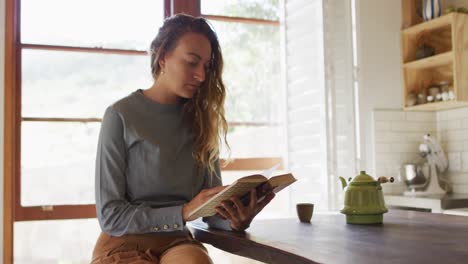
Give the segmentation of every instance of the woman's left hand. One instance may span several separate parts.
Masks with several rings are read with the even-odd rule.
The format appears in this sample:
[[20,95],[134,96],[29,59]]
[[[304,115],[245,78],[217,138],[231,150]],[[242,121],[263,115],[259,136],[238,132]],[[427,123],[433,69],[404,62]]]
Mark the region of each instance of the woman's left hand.
[[250,191],[250,201],[248,205],[244,206],[240,199],[238,197],[234,196],[229,199],[222,202],[220,207],[216,208],[217,213],[223,217],[231,221],[231,228],[237,231],[243,231],[248,228],[251,222],[256,215],[274,198],[275,194],[272,192],[267,193],[263,200],[257,203],[257,192],[255,188]]

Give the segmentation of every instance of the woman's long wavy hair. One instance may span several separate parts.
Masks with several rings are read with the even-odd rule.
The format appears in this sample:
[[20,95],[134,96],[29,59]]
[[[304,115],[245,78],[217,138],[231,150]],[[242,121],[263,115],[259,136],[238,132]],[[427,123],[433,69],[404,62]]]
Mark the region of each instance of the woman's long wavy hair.
[[215,170],[215,163],[219,157],[220,145],[223,139],[229,149],[226,137],[228,128],[227,122],[225,118],[224,105],[226,93],[224,84],[222,80],[223,60],[221,50],[216,33],[204,18],[197,18],[183,14],[178,14],[165,20],[156,37],[152,42],[150,47],[152,75],[155,81],[161,70],[159,62],[164,55],[175,48],[179,39],[186,33],[196,33],[206,36],[211,45],[211,56],[210,67],[206,74],[205,80],[202,84],[193,98],[184,100],[184,104],[183,108],[188,120],[191,120],[192,129],[194,136],[194,143],[193,156],[199,169],[207,168],[211,176]]

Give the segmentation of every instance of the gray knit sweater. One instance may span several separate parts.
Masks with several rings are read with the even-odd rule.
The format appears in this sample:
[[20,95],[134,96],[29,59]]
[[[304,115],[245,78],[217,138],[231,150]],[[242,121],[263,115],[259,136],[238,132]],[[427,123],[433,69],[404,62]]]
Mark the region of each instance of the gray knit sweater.
[[[216,164],[216,175],[210,177],[206,171],[202,175],[198,174],[192,154],[193,140],[189,125],[183,120],[181,104],[171,105],[162,105],[147,98],[138,90],[108,107],[103,117],[97,150],[95,183],[97,216],[102,230],[110,235],[117,236],[128,234],[156,233],[175,234],[182,232],[188,232],[183,222],[182,215],[182,205],[188,202],[203,189],[221,185],[219,164]],[[223,221],[219,218],[212,218],[208,221],[213,226],[224,229],[229,229],[229,222]]]

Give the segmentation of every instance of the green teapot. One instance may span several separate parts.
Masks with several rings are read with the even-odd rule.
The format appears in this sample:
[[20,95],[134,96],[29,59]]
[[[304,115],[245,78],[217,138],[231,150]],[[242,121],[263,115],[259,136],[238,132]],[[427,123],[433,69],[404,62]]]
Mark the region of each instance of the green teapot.
[[367,175],[365,171],[361,171],[354,179],[349,178],[349,185],[343,177],[339,177],[344,190],[346,188],[344,203],[344,207],[340,212],[346,215],[346,222],[349,224],[381,224],[383,221],[383,214],[389,210],[385,206],[381,183],[389,182],[393,182],[393,178],[380,177],[377,181],[372,176]]

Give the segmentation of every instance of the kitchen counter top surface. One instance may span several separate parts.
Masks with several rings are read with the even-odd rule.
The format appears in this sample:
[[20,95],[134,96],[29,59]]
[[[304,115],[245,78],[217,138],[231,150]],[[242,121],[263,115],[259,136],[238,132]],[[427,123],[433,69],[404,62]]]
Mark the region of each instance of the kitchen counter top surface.
[[384,195],[386,205],[389,206],[400,207],[415,208],[426,209],[432,212],[441,213],[445,210],[449,209],[462,208],[468,208],[468,194],[431,194],[427,195],[410,196],[404,195]]
[[380,263],[466,263],[468,256],[468,217],[402,210],[391,209],[384,216],[384,223],[379,225],[356,225],[346,224],[345,216],[339,213],[327,214],[314,214],[310,224],[301,223],[295,218],[282,219],[254,220],[250,228],[244,233],[229,232],[213,229],[208,229],[205,223],[191,224],[191,228],[195,238],[201,242],[210,244],[222,250],[268,263]]

